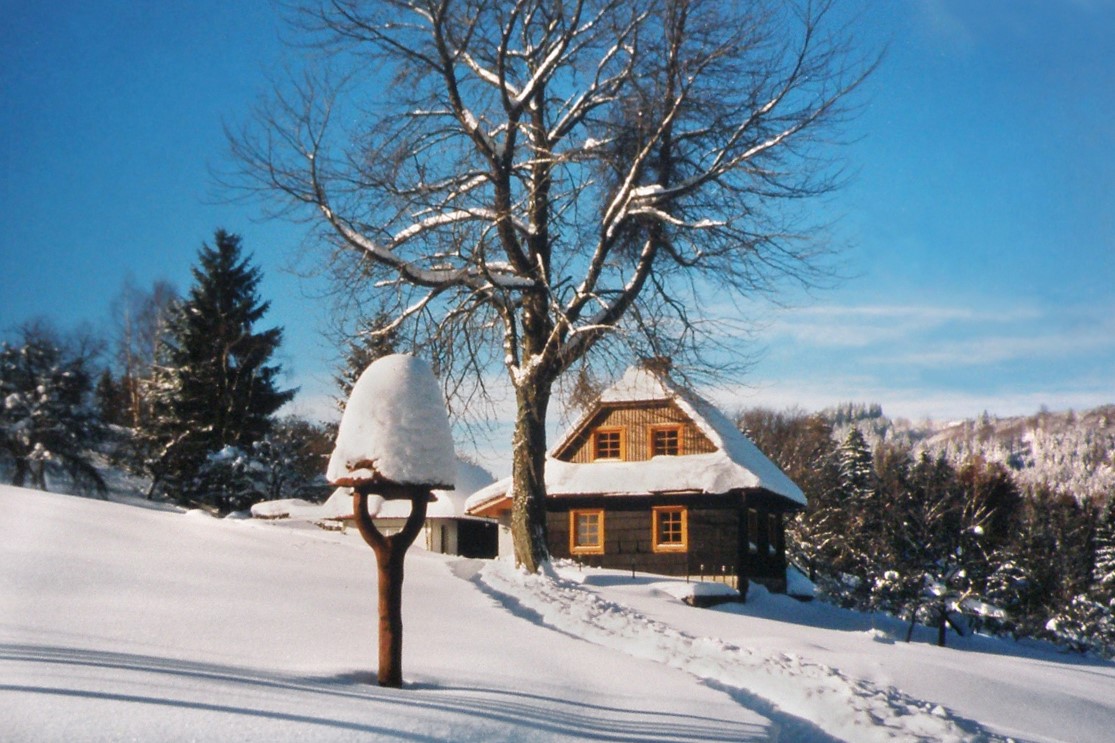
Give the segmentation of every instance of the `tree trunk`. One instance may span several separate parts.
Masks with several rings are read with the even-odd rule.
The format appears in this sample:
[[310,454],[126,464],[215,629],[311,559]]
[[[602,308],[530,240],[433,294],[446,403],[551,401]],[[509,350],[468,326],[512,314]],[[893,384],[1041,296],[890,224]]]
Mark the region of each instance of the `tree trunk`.
[[920,602],[914,605],[910,614],[910,623],[907,632],[905,641],[908,643],[912,641],[912,637],[916,626],[917,614],[921,606]]
[[154,498],[161,479],[156,473],[152,478],[146,494],[146,499],[150,501],[155,499]]
[[545,499],[545,457],[547,445],[545,423],[550,395],[549,386],[536,381],[533,385],[523,384],[517,390],[517,415],[513,443],[512,484],[512,512],[511,527],[516,563],[531,572],[537,572],[543,563],[548,560]]
[[30,472],[31,476],[32,487],[44,491],[48,490],[46,482],[45,471],[45,463],[40,460],[34,462],[31,466]]
[[938,615],[938,621],[937,646],[942,647],[946,647],[947,624],[948,617],[946,608],[942,605],[939,610]]
[[29,469],[26,459],[20,458],[15,461],[15,470],[11,482],[12,486],[21,488],[25,486],[27,476]]

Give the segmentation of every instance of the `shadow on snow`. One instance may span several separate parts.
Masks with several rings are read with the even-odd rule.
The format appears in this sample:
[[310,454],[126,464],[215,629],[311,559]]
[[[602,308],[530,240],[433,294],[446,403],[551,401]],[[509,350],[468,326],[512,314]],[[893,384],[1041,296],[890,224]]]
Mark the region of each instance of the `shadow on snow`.
[[[68,685],[0,682],[1,692],[94,700],[118,704],[173,708],[272,720],[414,741],[441,740],[443,735],[421,733],[391,725],[392,718],[420,724],[426,711],[442,725],[465,725],[488,739],[513,739],[524,734],[602,741],[663,741],[667,740],[716,741],[767,739],[769,730],[709,716],[668,714],[649,709],[631,709],[550,698],[521,691],[491,688],[465,688],[424,683],[407,685],[402,691],[371,685],[373,675],[361,671],[322,677],[289,675],[267,670],[144,655],[40,645],[0,644],[0,662],[117,671],[127,674],[165,676],[176,682],[187,680],[196,684],[188,689],[167,686],[161,693],[140,694],[106,690],[104,679],[97,679],[97,689],[82,688],[85,677]],[[250,692],[268,691],[292,695],[269,706],[242,702],[229,686],[243,691],[243,701],[251,698]],[[316,707],[314,697],[354,705],[316,714],[305,711]],[[120,676],[118,688],[134,688],[133,679]]]

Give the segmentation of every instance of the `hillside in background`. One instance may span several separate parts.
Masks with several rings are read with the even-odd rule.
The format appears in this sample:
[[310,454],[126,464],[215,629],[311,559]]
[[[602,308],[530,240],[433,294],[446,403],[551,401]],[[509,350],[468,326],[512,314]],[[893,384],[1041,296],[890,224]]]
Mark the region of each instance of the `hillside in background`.
[[942,454],[956,466],[975,456],[1005,465],[1023,486],[1035,486],[1045,483],[1079,498],[1109,498],[1115,495],[1115,405],[1102,406],[1082,413],[1041,411],[1032,416],[998,417],[985,413],[978,418],[944,423],[932,421],[912,422],[905,419],[887,417],[879,405],[851,403],[822,411],[821,415],[833,424],[835,439],[842,440],[852,426],[859,428],[873,449],[880,442],[909,446],[916,454],[926,450],[933,455]]

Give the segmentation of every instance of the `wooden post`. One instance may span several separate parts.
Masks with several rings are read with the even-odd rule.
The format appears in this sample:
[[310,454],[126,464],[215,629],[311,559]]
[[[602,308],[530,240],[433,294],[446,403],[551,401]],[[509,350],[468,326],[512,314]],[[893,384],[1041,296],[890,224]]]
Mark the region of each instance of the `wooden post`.
[[[427,505],[432,495],[429,490],[423,487],[393,485],[378,483],[356,486],[354,497],[354,516],[361,535],[372,548],[377,560],[378,575],[379,648],[377,681],[380,686],[397,688],[402,686],[402,651],[403,629],[401,605],[405,554],[419,533],[425,520]],[[367,510],[367,496],[374,493],[393,500],[402,499],[411,501],[411,510],[403,530],[387,538],[378,530]]]

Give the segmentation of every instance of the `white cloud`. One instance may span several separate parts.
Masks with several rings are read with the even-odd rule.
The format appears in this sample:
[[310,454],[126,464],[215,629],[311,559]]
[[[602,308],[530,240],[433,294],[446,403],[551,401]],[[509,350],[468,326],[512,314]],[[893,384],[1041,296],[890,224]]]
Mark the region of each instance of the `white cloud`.
[[878,305],[834,306],[830,305],[787,310],[769,325],[765,334],[773,337],[784,336],[799,342],[816,346],[851,348],[864,348],[883,343],[898,341],[951,323],[976,321],[980,317],[970,309],[954,307]]
[[1048,310],[1022,306],[999,309],[973,309],[968,307],[944,305],[852,305],[848,306],[822,306],[782,311],[758,336],[772,348],[789,341],[812,350],[841,349],[861,352],[861,362],[931,366],[959,365],[972,366],[1020,359],[1061,357],[1115,349],[1115,323],[1108,309],[1094,306]]
[[937,343],[894,355],[868,357],[864,361],[923,366],[978,366],[1014,361],[1029,361],[1071,357],[1106,349],[1115,351],[1115,334],[1089,331],[1075,334],[1051,333],[1029,336],[987,336]]
[[1033,413],[1043,405],[1054,409],[1089,408],[1115,401],[1115,308],[1101,304],[1048,307],[1019,305],[993,308],[942,304],[879,304],[795,308],[781,313],[758,339],[768,347],[747,385],[716,392],[716,399],[727,407],[756,406],[818,410],[843,402],[879,402],[890,415],[915,419],[970,417],[986,409],[1000,415]]
[[750,341],[756,338],[776,341],[788,339],[812,345],[835,347],[862,348],[873,344],[907,336],[911,333],[940,327],[953,323],[991,322],[1011,317],[1021,320],[1035,317],[1036,311],[1018,308],[1008,313],[989,313],[958,305],[834,304],[781,307],[755,301],[738,305],[720,305],[708,308],[710,321],[722,336]]
[[1005,416],[1034,414],[1044,406],[1052,410],[1085,410],[1115,402],[1113,390],[1093,385],[1066,385],[993,392],[925,387],[903,387],[900,383],[890,384],[876,379],[846,377],[827,380],[799,379],[757,380],[753,385],[722,389],[711,395],[714,402],[728,412],[751,407],[762,407],[778,410],[798,409],[813,412],[848,402],[878,403],[891,418],[950,420],[976,417],[985,410],[994,415]]

